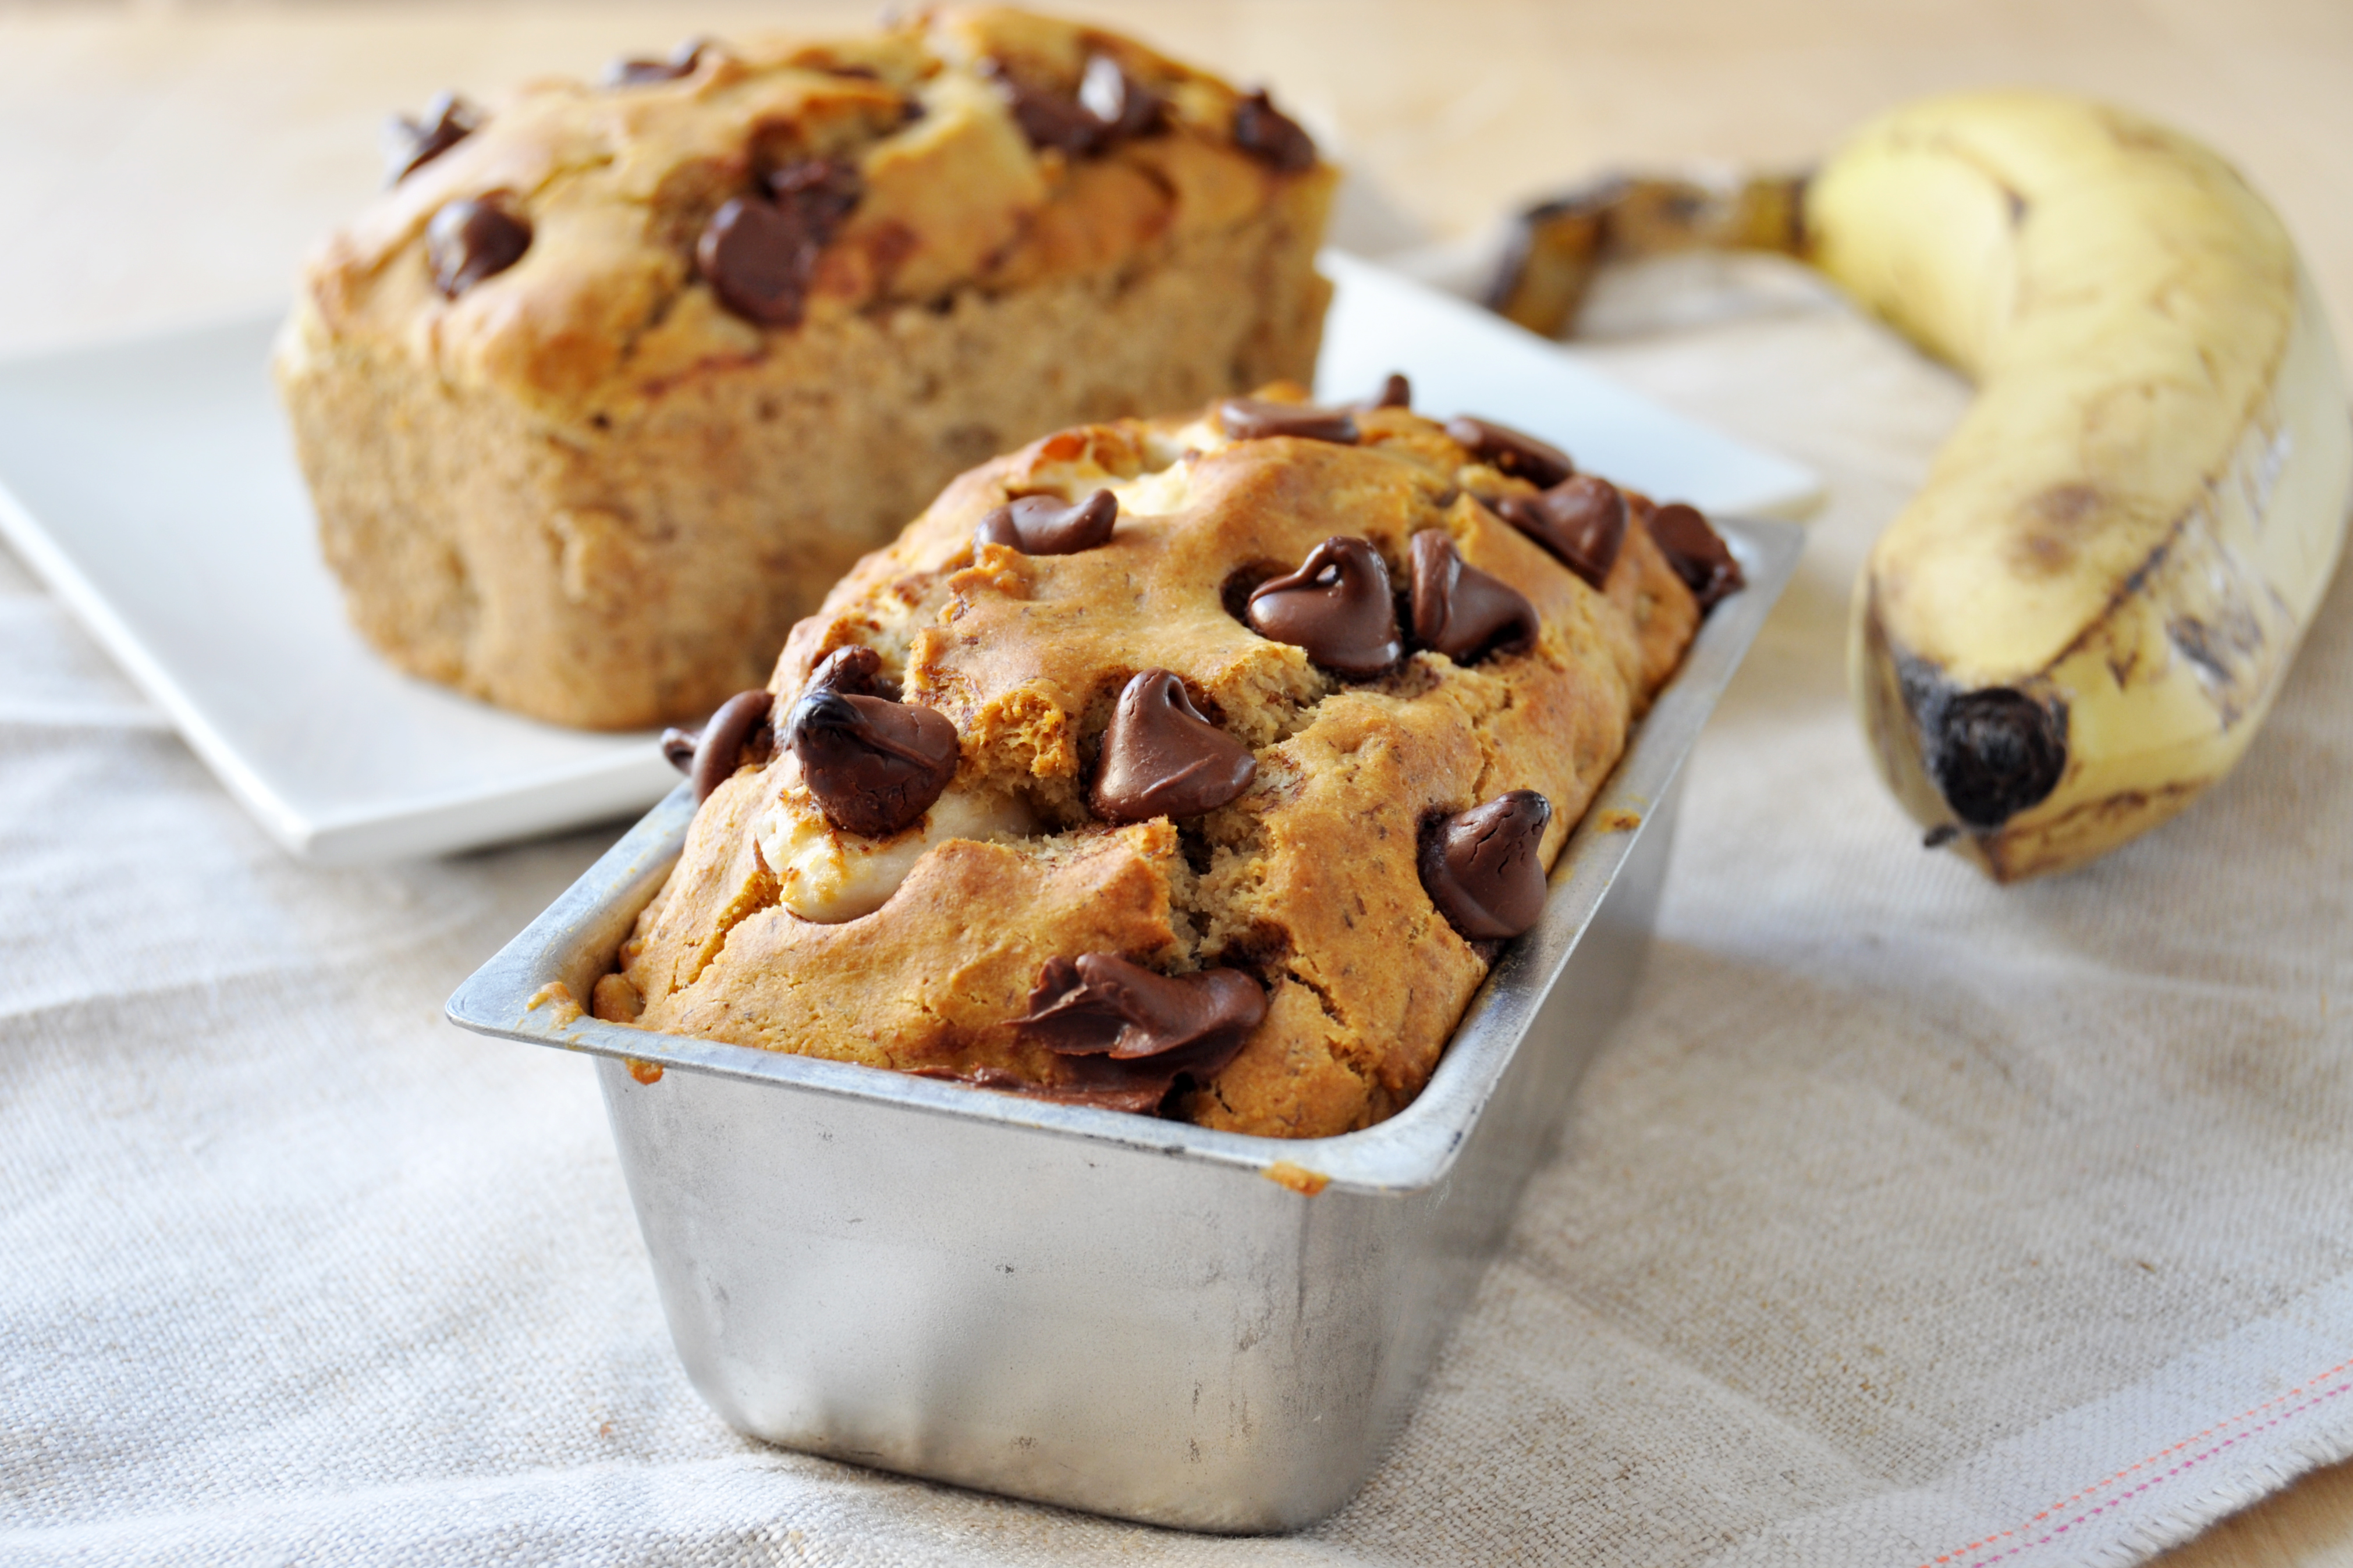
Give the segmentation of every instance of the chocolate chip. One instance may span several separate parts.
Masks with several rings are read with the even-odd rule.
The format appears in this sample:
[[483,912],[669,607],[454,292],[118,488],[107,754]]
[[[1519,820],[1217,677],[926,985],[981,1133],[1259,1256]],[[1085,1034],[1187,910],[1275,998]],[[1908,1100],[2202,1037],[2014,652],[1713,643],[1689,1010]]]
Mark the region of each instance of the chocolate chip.
[[387,185],[394,184],[477,131],[484,121],[484,111],[458,95],[444,92],[429,103],[422,119],[396,117],[385,124],[384,138]]
[[942,794],[956,771],[960,745],[954,722],[934,710],[812,682],[793,706],[786,730],[786,743],[799,761],[804,778],[830,825],[844,832],[869,837],[888,837],[919,820]]
[[1541,913],[1547,886],[1539,847],[1552,813],[1548,800],[1535,790],[1513,790],[1466,811],[1436,820],[1425,833],[1419,858],[1420,880],[1440,911],[1465,940],[1479,941],[1514,937],[1533,926]]
[[1682,502],[1659,507],[1645,518],[1652,538],[1675,571],[1694,595],[1703,612],[1745,585],[1744,574],[1724,542],[1698,510]]
[[1032,556],[1069,554],[1097,547],[1111,538],[1118,514],[1118,501],[1109,489],[1098,489],[1082,501],[1067,503],[1050,496],[1021,497],[989,512],[976,528],[975,545],[998,544]]
[[825,689],[847,695],[892,696],[881,675],[881,661],[879,654],[870,647],[854,645],[839,647],[826,656],[813,669],[803,692]]
[[1115,59],[1099,53],[1089,58],[1074,96],[1038,83],[997,58],[984,58],[976,68],[993,83],[1034,149],[1058,149],[1070,156],[1095,156],[1124,140],[1152,132],[1164,123],[1165,102],[1157,93],[1125,71]]
[[1182,1069],[1207,1077],[1229,1062],[1267,1013],[1266,995],[1257,982],[1237,969],[1217,968],[1180,976],[1164,976],[1112,952],[1048,960],[1029,999],[1029,1012],[1011,1022],[1016,1032],[1065,1056],[1106,1056],[1115,1061],[1163,1058],[1182,1051]]
[[757,733],[773,710],[773,695],[763,688],[738,693],[721,705],[703,727],[695,745],[690,773],[698,803],[704,800],[744,763],[747,748],[756,752],[752,760],[763,763],[773,752],[773,730],[764,740]]
[[1411,387],[1408,377],[1399,373],[1390,373],[1386,378],[1379,392],[1356,406],[1367,410],[1395,407],[1411,409]]
[[427,255],[433,280],[440,292],[452,300],[481,281],[512,267],[529,248],[533,235],[529,222],[508,208],[502,196],[495,194],[476,199],[459,199],[442,205],[427,226]]
[[1470,416],[1460,416],[1447,422],[1445,433],[1488,465],[1506,474],[1524,479],[1542,489],[1556,485],[1576,472],[1568,455],[1538,438],[1500,424]]
[[793,326],[801,320],[808,267],[802,254],[807,239],[802,228],[770,202],[737,196],[723,205],[703,229],[696,247],[697,268],[724,305],[738,314],[767,326]]
[[1250,750],[1209,722],[1192,704],[1179,678],[1164,668],[1134,675],[1124,687],[1103,740],[1102,763],[1089,799],[1097,816],[1115,823],[1198,816],[1240,796],[1254,778],[1257,766]]
[[1380,674],[1401,656],[1390,583],[1382,559],[1367,540],[1335,535],[1315,546],[1295,572],[1263,583],[1250,594],[1246,609],[1247,623],[1268,638],[1302,647],[1314,663],[1341,675],[1367,678]]
[[804,159],[771,171],[764,181],[780,210],[802,226],[810,244],[819,247],[828,243],[863,195],[863,179],[854,164],[831,159]]
[[1314,405],[1293,404],[1252,397],[1235,397],[1223,400],[1219,406],[1219,418],[1224,432],[1234,440],[1289,437],[1341,444],[1356,444],[1360,437],[1353,418],[1345,409],[1327,409]]
[[1461,664],[1471,664],[1485,652],[1505,654],[1522,651],[1534,643],[1539,628],[1538,616],[1529,599],[1499,579],[1463,562],[1451,538],[1440,529],[1419,531],[1410,541],[1412,631],[1418,643]]
[[1107,144],[1146,134],[1160,127],[1166,105],[1158,94],[1129,74],[1112,57],[1097,54],[1089,58],[1077,92],[1078,102],[1102,129],[1103,142]]
[[797,325],[820,252],[863,195],[862,179],[854,166],[825,158],[799,161],[770,172],[764,181],[775,200],[735,196],[722,205],[704,227],[696,246],[697,268],[724,305],[739,314],[764,325],[784,327]]
[[1104,138],[1105,123],[1077,100],[1035,83],[994,58],[982,59],[976,68],[993,83],[1033,149],[1058,149],[1069,155],[1081,156],[1097,151]]
[[1302,173],[1315,166],[1318,153],[1312,139],[1295,121],[1274,108],[1263,88],[1245,96],[1235,110],[1231,132],[1236,147],[1282,173]]
[[691,773],[699,742],[699,732],[679,727],[668,727],[660,734],[659,744],[665,760],[682,773]]
[[600,77],[600,85],[609,88],[623,88],[654,84],[678,79],[691,74],[702,62],[703,55],[714,47],[709,40],[696,37],[681,43],[666,59],[622,58],[609,63]]
[[1598,591],[1602,587],[1622,547],[1628,519],[1628,504],[1622,493],[1606,481],[1591,476],[1578,476],[1565,480],[1535,497],[1506,497],[1493,503],[1494,510],[1515,528],[1533,539]]

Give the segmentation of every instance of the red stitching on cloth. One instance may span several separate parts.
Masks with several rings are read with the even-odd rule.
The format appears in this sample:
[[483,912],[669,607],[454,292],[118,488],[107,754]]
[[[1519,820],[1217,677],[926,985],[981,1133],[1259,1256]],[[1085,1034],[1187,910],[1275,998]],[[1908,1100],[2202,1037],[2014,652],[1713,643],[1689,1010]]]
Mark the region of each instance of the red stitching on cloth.
[[[2353,1368],[2353,1360],[2348,1360],[2244,1412],[2220,1421],[2050,1505],[2021,1524],[1951,1551],[1921,1564],[1919,1568],[1940,1568],[1977,1551],[2018,1535],[2078,1502],[2231,1426],[2293,1399]],[[2050,1541],[2074,1526],[2213,1457],[2254,1432],[2264,1430],[2353,1388],[2350,1384],[2318,1395],[2175,1466],[2057,1527],[2049,1533],[1990,1557],[1977,1559],[1968,1568],[1980,1568]]]

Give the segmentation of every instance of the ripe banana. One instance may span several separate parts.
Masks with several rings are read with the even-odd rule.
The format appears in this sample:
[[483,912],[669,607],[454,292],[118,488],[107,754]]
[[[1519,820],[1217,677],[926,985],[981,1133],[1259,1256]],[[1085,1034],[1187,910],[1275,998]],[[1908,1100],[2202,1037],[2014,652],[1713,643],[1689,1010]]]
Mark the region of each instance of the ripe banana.
[[2353,426],[2332,334],[2284,226],[2220,157],[2178,132],[2113,109],[2045,92],[1997,92],[1943,97],[1900,110],[1864,128],[1808,183],[1802,218],[1809,258],[1859,300],[1976,381],[1978,394],[1917,495],[1876,542],[1854,594],[1850,682],[1882,773],[1913,816],[2003,881],[2076,866],[2176,814],[2237,762],[2267,710],[2337,560],[2353,483]]
[[2173,816],[2236,763],[2268,710],[2337,560],[2353,483],[2353,427],[2332,334],[2284,226],[2221,158],[2182,134],[2121,110],[2047,91],[1950,95],[1909,105],[1866,125],[1805,181],[1619,181],[1529,212],[1491,303],[1539,331],[1560,330],[1599,259],[1701,244],[1800,253],[1869,310],[1976,380],[1978,395],[1918,494],[1877,541],[1855,590],[1849,651],[1852,689],[1880,772],[1913,816],[2002,882],[2076,866]]

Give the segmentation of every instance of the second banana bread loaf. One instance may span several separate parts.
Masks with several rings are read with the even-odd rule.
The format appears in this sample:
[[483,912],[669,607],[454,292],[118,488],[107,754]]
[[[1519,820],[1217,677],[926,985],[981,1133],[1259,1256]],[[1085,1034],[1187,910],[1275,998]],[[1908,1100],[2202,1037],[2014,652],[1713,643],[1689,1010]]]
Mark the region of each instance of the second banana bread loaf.
[[552,721],[617,729],[694,715],[761,677],[785,633],[860,554],[883,542],[955,473],[1060,425],[1176,407],[1313,367],[1328,288],[1312,266],[1334,177],[1303,132],[1270,104],[1112,33],[993,8],[942,11],[858,38],[693,43],[665,60],[619,61],[603,82],[539,81],[486,110],[449,100],[398,137],[396,184],[309,262],[275,363],[330,560],[359,629],[402,668]]

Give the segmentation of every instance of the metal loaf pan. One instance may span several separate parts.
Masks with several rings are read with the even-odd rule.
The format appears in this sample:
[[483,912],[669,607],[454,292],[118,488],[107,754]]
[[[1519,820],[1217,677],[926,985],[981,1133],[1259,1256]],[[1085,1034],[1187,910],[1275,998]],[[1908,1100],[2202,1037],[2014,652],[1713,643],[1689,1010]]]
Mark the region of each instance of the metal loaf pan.
[[[1356,1491],[1402,1424],[1442,1338],[1496,1247],[1525,1177],[1553,1144],[1577,1078],[1625,1005],[1647,947],[1667,858],[1683,761],[1795,566],[1803,535],[1787,523],[1724,522],[1750,586],[1717,607],[1558,862],[1542,922],[1507,947],[1417,1101],[1368,1131],[1297,1142],[1240,1135],[1101,1110],[1054,1105],[892,1072],[607,1025],[545,1003],[552,981],[584,999],[680,852],[693,805],[681,787],[450,998],[448,1016],[468,1029],[594,1054],[621,1161],[678,1351],[697,1390],[733,1428],[776,1444],[912,1474],[1165,1525],[1229,1532],[1282,1531],[1321,1519]],[[657,1082],[638,1082],[625,1058],[662,1068]]]

